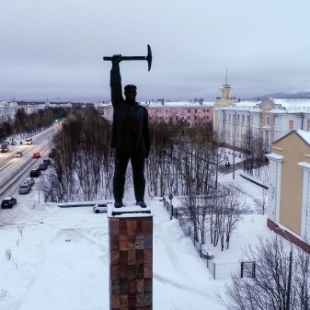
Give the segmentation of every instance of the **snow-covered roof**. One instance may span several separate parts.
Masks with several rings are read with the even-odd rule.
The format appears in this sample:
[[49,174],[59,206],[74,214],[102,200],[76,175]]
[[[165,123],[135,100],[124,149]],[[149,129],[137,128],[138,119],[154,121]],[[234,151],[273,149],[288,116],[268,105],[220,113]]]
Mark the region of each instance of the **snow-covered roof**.
[[202,101],[201,103],[199,102],[180,101],[174,102],[170,101],[166,101],[163,103],[159,101],[152,101],[150,102],[139,102],[143,105],[145,105],[149,107],[199,107],[203,106],[208,107],[212,107],[214,106],[214,102],[210,102]]
[[276,108],[272,111],[279,113],[283,113],[283,110],[280,108],[284,108],[286,113],[306,112],[310,112],[310,99],[273,99],[273,100],[275,104],[279,109]]
[[232,104],[224,108],[221,109],[224,110],[237,110],[235,109],[242,110],[250,110],[257,109],[260,102],[248,101],[241,101]]
[[310,145],[310,132],[308,131],[300,130],[296,130],[296,132],[304,141]]
[[283,160],[284,157],[281,155],[280,155],[273,153],[269,153],[271,154],[266,154],[266,155],[269,159],[278,160]]

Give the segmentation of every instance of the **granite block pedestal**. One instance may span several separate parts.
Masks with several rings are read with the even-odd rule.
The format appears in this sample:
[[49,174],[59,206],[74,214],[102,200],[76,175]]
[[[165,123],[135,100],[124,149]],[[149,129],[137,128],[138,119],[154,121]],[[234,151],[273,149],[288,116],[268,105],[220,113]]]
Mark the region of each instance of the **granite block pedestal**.
[[153,296],[153,217],[149,208],[143,209],[139,207],[127,207],[116,209],[112,207],[108,210],[109,230],[110,262],[110,310],[123,310],[127,309],[148,310],[152,309]]

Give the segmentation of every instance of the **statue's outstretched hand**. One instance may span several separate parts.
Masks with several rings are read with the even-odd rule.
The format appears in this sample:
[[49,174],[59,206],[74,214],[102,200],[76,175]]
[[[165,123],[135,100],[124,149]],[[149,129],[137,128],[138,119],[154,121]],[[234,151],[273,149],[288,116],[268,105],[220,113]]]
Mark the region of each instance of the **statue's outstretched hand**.
[[113,55],[112,58],[112,65],[115,66],[115,65],[117,66],[122,60],[122,55],[118,54],[117,55]]

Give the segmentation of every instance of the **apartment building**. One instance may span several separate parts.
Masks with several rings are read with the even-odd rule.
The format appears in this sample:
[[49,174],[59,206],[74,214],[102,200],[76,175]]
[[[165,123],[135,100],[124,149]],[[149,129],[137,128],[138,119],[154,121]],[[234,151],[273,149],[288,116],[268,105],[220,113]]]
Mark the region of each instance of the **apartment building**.
[[18,107],[18,105],[16,101],[13,100],[9,102],[0,102],[0,123],[9,121],[15,119],[15,117]]
[[214,108],[218,120],[217,125],[217,130],[222,136],[227,145],[231,147],[242,148],[242,142],[244,135],[248,130],[262,139],[263,146],[266,153],[270,152],[271,143],[280,138],[292,130],[300,129],[310,131],[310,99],[267,99],[263,101],[241,101],[219,108]]
[[[146,107],[148,111],[149,117],[149,122],[155,121],[174,124],[180,123],[185,126],[190,127],[196,125],[205,125],[213,122],[213,112],[214,102],[197,101],[189,102],[184,101],[174,102],[160,100],[155,102],[154,101],[144,102],[139,103]],[[113,108],[111,103],[106,104],[101,104],[99,108],[104,110],[104,116],[112,122],[113,116]]]

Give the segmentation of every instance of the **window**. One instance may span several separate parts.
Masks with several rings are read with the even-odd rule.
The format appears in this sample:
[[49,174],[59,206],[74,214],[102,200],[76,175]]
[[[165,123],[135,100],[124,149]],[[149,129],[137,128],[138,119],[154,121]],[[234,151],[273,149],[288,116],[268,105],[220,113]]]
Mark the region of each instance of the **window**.
[[270,118],[268,115],[266,118],[266,125],[269,126],[270,126]]
[[242,116],[242,121],[243,125],[245,121],[245,116],[243,114]]
[[293,120],[289,120],[289,130],[293,130],[294,128],[294,121]]

